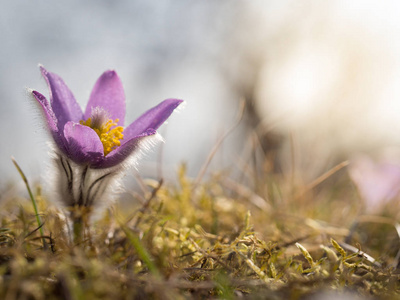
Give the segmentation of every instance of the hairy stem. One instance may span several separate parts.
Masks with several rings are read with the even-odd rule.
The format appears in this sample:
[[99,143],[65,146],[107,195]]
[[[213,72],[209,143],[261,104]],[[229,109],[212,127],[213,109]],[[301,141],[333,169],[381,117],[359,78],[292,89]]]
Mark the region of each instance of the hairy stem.
[[76,217],[74,218],[73,219],[73,238],[74,244],[79,244],[82,242],[83,238],[83,221],[82,217]]
[[88,221],[87,223],[90,213],[90,211],[88,207],[82,206],[75,206],[73,207],[72,208],[71,215],[73,231],[73,241],[75,245],[81,244],[83,242],[84,238],[84,234],[87,227]]

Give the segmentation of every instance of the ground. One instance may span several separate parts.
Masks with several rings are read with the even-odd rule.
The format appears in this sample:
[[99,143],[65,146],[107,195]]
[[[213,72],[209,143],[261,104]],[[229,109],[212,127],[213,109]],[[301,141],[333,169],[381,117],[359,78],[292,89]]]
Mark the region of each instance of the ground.
[[10,186],[4,186],[1,214],[0,245],[0,299],[21,299],[268,299],[394,299],[399,297],[400,285],[398,268],[400,243],[393,211],[383,211],[378,215],[362,215],[362,202],[348,176],[344,166],[316,180],[314,184],[301,187],[289,184],[287,177],[267,170],[250,170],[242,176],[232,176],[227,172],[216,172],[205,178],[188,178],[184,164],[179,170],[176,183],[145,179],[141,180],[142,190],[131,195],[139,203],[128,208],[117,203],[105,211],[102,217],[87,226],[82,242],[74,242],[68,229],[66,214],[54,207],[47,195],[43,194],[40,183],[33,186],[33,195],[37,203],[43,225],[40,230],[28,194],[17,192]]

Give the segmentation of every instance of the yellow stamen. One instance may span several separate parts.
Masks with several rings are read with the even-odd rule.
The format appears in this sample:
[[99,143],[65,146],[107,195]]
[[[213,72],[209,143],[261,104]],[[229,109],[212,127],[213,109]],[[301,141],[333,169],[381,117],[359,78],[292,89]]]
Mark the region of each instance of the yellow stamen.
[[87,126],[91,128],[96,132],[100,139],[103,145],[104,151],[105,156],[117,147],[121,145],[120,139],[121,141],[123,138],[123,126],[116,126],[119,119],[115,119],[114,121],[110,119],[106,122],[98,127],[94,127],[92,124],[92,118],[89,118],[85,121],[81,120],[79,124]]

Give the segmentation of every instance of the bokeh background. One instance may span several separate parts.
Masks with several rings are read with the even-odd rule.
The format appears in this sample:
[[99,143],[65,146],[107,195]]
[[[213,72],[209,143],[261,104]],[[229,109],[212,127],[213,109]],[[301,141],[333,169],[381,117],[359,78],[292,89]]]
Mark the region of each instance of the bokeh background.
[[250,107],[241,125],[228,137],[215,158],[213,168],[228,168],[240,158],[255,129],[266,152],[274,148],[282,171],[293,167],[288,158],[295,148],[297,170],[312,178],[330,166],[359,152],[376,153],[388,148],[396,150],[400,143],[400,4],[396,1],[295,1],[236,0],[198,1],[91,0],[87,1],[21,1],[3,0],[0,11],[0,102],[0,178],[3,183],[19,178],[10,160],[11,155],[15,157],[30,178],[39,178],[44,173],[48,160],[46,138],[39,116],[26,92],[27,87],[36,89],[47,95],[47,88],[37,67],[39,63],[63,77],[81,105],[85,106],[93,84],[105,69],[115,69],[123,80],[127,101],[127,121],[132,120],[149,108],[170,97],[180,98],[186,101],[185,109],[173,115],[161,131],[167,142],[144,159],[140,166],[144,176],[153,176],[162,150],[164,177],[174,178],[177,164],[186,161],[190,175],[196,176],[214,144],[234,124],[240,101],[244,99]]

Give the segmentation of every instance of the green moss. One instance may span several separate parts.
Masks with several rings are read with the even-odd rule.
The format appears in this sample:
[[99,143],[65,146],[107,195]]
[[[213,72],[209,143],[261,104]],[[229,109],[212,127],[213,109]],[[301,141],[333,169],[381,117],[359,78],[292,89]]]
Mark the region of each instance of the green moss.
[[[352,190],[345,192],[349,185],[324,187],[348,198],[347,219],[337,212],[343,210],[344,201],[329,202],[329,208],[326,201],[308,203],[307,199],[291,198],[283,193],[286,189],[278,186],[281,178],[274,178],[273,191],[266,187],[264,195],[258,182],[259,195],[238,183],[232,190],[232,181],[227,185],[228,178],[220,174],[199,185],[195,185],[182,167],[178,174],[178,183],[159,185],[149,180],[149,192],[142,195],[145,200],[144,205],[121,209],[116,206],[105,213],[103,218],[91,225],[90,230],[78,246],[73,243],[63,215],[48,204],[40,189],[36,189],[36,196],[43,223],[43,236],[48,247],[44,248],[36,217],[28,199],[15,201],[16,195],[10,195],[10,200],[3,204],[0,234],[0,299],[186,299],[212,298],[233,299],[243,297],[266,299],[297,299],[320,292],[329,291],[341,292],[350,291],[365,297],[375,295],[385,300],[399,297],[400,285],[399,276],[394,264],[397,251],[387,252],[389,245],[397,245],[399,236],[387,235],[386,241],[379,232],[360,225],[351,231],[351,223],[356,215],[357,201]],[[360,240],[364,229],[368,235],[377,235],[370,244],[368,239]],[[321,196],[310,193],[300,196],[315,199]],[[386,227],[382,227],[382,235],[390,231]]]

